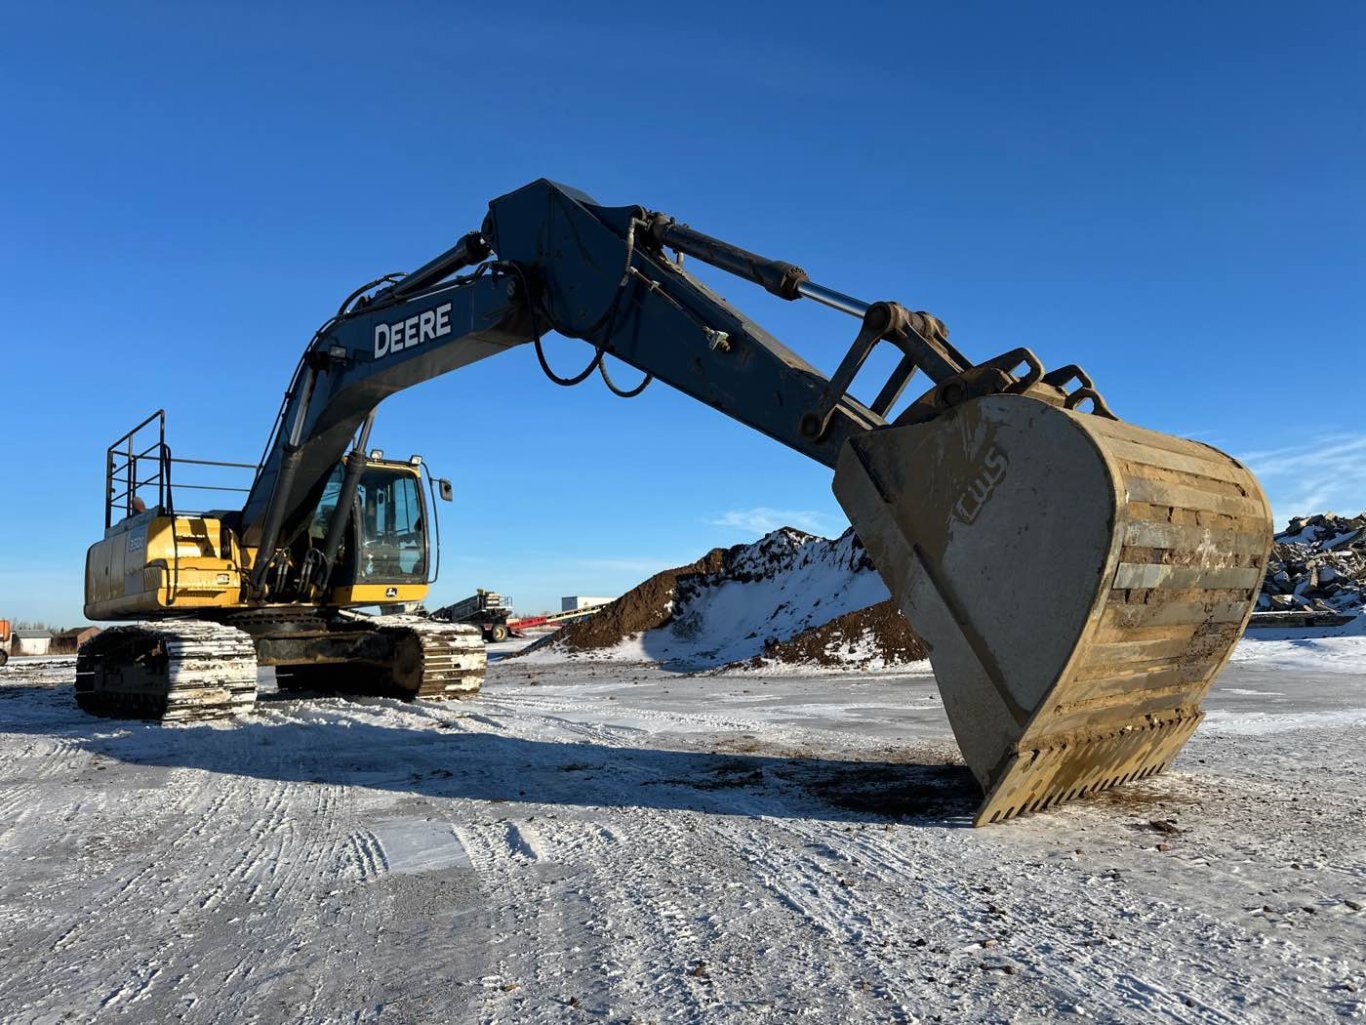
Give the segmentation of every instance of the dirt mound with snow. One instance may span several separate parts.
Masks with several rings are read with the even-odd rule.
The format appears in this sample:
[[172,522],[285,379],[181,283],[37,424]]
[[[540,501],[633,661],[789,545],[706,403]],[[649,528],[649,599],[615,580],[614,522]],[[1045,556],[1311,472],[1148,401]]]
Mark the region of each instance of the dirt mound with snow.
[[868,608],[845,613],[822,625],[805,630],[785,640],[768,640],[763,650],[744,665],[754,668],[782,665],[857,666],[863,668],[878,669],[922,661],[928,657],[928,651],[891,598]]
[[570,624],[548,639],[566,650],[583,651],[610,648],[635,635],[664,626],[672,619],[675,594],[680,577],[704,576],[724,572],[728,551],[716,547],[694,563],[657,573],[592,616]]
[[1326,514],[1291,519],[1286,531],[1276,534],[1257,608],[1264,612],[1317,612],[1361,614],[1366,607],[1366,513],[1353,518]]
[[[853,530],[831,541],[791,528],[780,528],[751,544],[713,550],[696,563],[655,575],[593,617],[569,627],[525,654],[528,658],[550,660],[581,657],[598,659],[653,662],[698,670],[752,660],[757,656],[790,664],[837,665],[891,665],[905,662],[912,651],[905,631],[895,630],[889,616],[901,617],[894,608],[872,610],[890,597]],[[803,636],[829,626],[826,634]]]

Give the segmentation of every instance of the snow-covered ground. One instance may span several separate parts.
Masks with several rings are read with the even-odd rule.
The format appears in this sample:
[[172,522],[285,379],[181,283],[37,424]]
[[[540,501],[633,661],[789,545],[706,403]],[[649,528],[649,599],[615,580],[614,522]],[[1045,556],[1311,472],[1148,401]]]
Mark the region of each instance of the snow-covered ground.
[[455,705],[267,698],[255,717],[230,725],[157,726],[88,719],[71,705],[72,660],[13,660],[0,680],[0,1021],[364,1022],[1135,1022],[1300,1023],[1366,1019],[1366,637],[1319,649],[1280,640],[1246,640],[1209,699],[1210,717],[1170,774],[1054,811],[978,831],[966,827],[978,794],[956,756],[931,677],[922,673],[684,675],[628,664],[495,662],[482,698]]
[[1312,671],[1359,673],[1366,671],[1366,661],[1362,658],[1366,649],[1366,615],[1360,615],[1344,626],[1327,628],[1259,628],[1252,631],[1234,651],[1231,661],[1238,664],[1251,663],[1289,669],[1308,669]]

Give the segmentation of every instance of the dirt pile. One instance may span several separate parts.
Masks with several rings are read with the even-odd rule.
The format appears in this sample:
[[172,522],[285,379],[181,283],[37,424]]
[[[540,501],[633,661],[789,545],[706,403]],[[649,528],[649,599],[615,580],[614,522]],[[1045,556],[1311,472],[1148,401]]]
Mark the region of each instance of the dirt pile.
[[1353,518],[1326,514],[1291,519],[1286,531],[1276,535],[1257,608],[1264,612],[1329,612],[1359,614],[1366,608],[1366,513]]
[[745,664],[754,669],[776,664],[882,668],[922,661],[928,657],[927,650],[893,600],[889,599],[870,607],[846,613],[820,626],[810,628],[782,641],[771,639],[765,642],[763,652]]
[[546,641],[565,648],[579,651],[609,648],[631,636],[664,626],[672,617],[676,590],[680,579],[723,572],[730,551],[716,547],[694,563],[659,572],[591,616],[568,625]]
[[[714,550],[693,564],[655,575],[593,617],[567,628],[526,654],[538,658],[580,657],[661,663],[692,670],[748,661],[772,649],[774,659],[790,663],[804,660],[804,651],[812,651],[811,664],[900,664],[912,650],[904,634],[893,629],[893,621],[871,609],[889,597],[864,548],[852,530],[831,541],[791,528],[779,528],[752,544]],[[799,641],[795,638],[838,621],[826,635]]]

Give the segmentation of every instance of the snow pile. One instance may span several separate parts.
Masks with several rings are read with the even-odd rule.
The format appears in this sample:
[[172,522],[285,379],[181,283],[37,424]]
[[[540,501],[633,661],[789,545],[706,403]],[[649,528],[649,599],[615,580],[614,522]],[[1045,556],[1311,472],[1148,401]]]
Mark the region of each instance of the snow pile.
[[[900,632],[889,647],[882,641],[892,633],[882,628],[887,618],[870,609],[890,596],[852,529],[833,541],[785,526],[768,534],[756,542],[710,553],[692,567],[655,576],[583,624],[569,627],[526,657],[550,661],[590,654],[596,659],[658,662],[691,669],[721,666],[762,656],[775,660],[808,664],[873,666],[898,663],[920,655]],[[653,618],[638,631],[604,629],[621,621],[618,608],[636,604],[636,591],[650,590]],[[859,610],[867,610],[867,621],[847,621],[820,643],[785,643]],[[672,589],[666,601],[659,585],[666,580]]]
[[1360,614],[1366,604],[1366,513],[1350,519],[1326,512],[1312,517],[1298,517],[1291,520],[1286,531],[1276,535],[1257,609],[1264,612],[1315,612]]

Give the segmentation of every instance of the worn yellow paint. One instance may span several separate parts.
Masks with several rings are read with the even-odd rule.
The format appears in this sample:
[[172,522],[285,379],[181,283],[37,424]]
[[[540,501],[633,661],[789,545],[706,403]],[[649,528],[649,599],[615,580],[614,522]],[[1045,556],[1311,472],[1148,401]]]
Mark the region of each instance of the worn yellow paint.
[[339,606],[368,605],[418,602],[426,598],[429,589],[426,584],[353,584],[333,589],[331,594],[329,604]]
[[134,516],[106,532],[106,537],[87,550],[85,582],[85,616],[92,620],[119,619],[180,609],[233,606],[240,602],[242,575],[239,549],[230,535],[225,539],[220,520],[207,517]]
[[909,422],[853,438],[843,447],[833,489],[892,594],[928,648],[949,720],[965,759],[986,793],[974,823],[997,822],[1163,771],[1204,717],[1200,705],[1252,615],[1272,538],[1271,512],[1259,484],[1243,465],[1211,447],[1074,410],[1031,396],[1006,394],[972,399],[927,422]]

